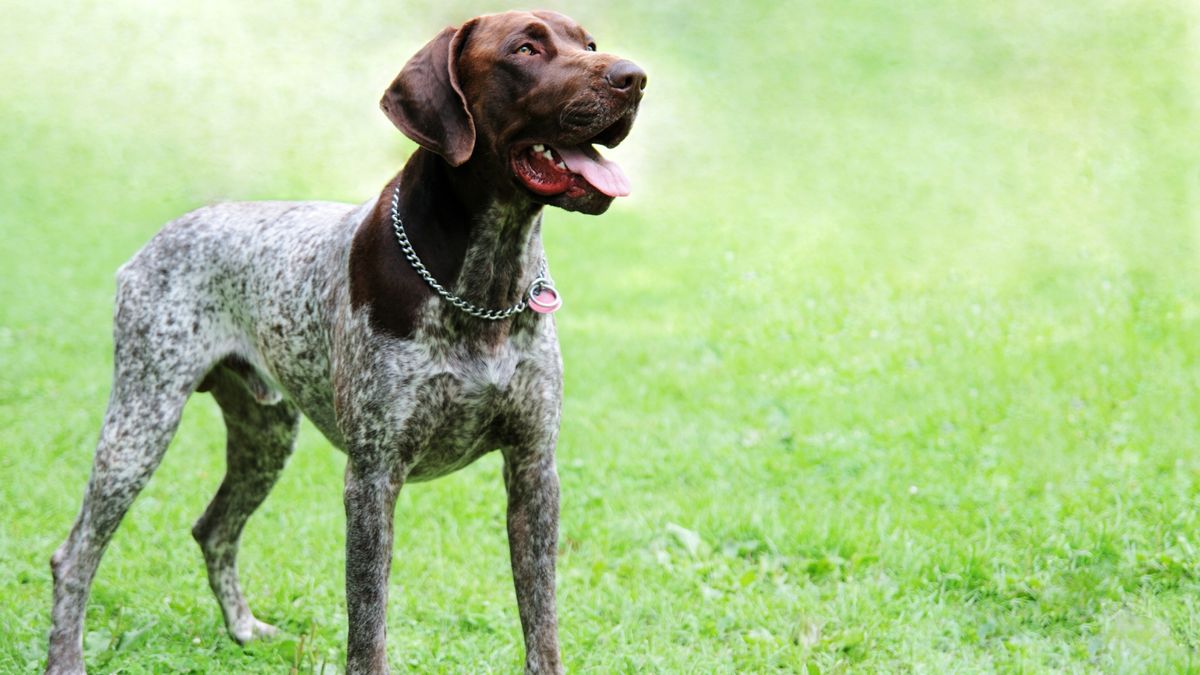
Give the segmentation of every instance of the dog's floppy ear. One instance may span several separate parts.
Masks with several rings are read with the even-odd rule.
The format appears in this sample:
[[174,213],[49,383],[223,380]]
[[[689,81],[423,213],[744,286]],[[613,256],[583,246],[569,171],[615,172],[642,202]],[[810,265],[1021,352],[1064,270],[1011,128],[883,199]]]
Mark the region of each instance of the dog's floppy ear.
[[477,20],[471,20],[459,28],[447,27],[408,61],[382,97],[380,105],[385,114],[404,134],[423,147],[442,156],[453,166],[459,166],[471,156],[475,143],[475,125],[458,80],[458,56]]

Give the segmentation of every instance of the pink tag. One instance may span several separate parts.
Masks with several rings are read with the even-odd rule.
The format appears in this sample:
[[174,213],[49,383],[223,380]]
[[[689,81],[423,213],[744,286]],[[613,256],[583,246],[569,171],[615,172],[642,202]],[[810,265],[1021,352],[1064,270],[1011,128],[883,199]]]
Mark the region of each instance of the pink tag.
[[530,297],[528,305],[533,311],[544,314],[548,314],[556,312],[562,305],[562,300],[552,288],[545,287],[538,293]]

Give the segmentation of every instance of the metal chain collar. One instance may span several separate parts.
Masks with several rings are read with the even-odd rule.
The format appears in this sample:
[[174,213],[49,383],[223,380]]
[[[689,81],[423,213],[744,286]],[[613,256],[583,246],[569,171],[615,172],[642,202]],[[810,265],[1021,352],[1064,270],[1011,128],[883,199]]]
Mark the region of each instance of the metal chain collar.
[[494,321],[502,320],[525,310],[529,305],[528,299],[535,298],[544,290],[554,291],[552,280],[549,276],[546,259],[543,252],[538,275],[531,284],[524,299],[503,310],[487,309],[478,306],[450,292],[437,281],[420,260],[410,242],[398,212],[400,187],[398,183],[391,199],[391,214],[396,237],[404,255],[412,267],[426,282],[434,290],[444,299],[462,311],[474,317]]

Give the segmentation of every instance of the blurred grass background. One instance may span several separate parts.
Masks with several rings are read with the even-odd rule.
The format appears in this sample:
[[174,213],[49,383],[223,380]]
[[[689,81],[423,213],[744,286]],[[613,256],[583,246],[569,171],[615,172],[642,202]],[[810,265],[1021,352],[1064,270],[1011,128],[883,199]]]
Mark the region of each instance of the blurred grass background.
[[[1183,0],[1094,0],[1084,3],[815,1],[780,3],[546,3],[587,25],[602,48],[637,60],[651,75],[642,115],[628,142],[610,153],[634,180],[635,193],[598,219],[548,212],[547,249],[568,304],[558,318],[567,369],[567,403],[559,453],[564,497],[559,587],[563,648],[569,669],[582,672],[1179,671],[1200,669],[1199,453],[1200,250],[1200,8]],[[0,235],[0,672],[36,670],[44,656],[50,601],[48,558],[77,511],[110,381],[113,271],[173,215],[217,199],[370,199],[413,149],[375,108],[380,93],[408,56],[444,25],[505,6],[494,3],[114,2],[8,3],[0,30]],[[293,637],[243,650],[227,640],[188,529],[220,482],[224,431],[210,398],[197,395],[161,469],[125,520],[101,566],[88,611],[86,658],[95,672],[320,670],[344,659],[342,459],[310,426],[276,491],[247,527],[241,569],[250,605]],[[508,568],[498,456],[455,475],[405,490],[399,503],[389,631],[392,667],[423,671],[514,670],[523,654]]]

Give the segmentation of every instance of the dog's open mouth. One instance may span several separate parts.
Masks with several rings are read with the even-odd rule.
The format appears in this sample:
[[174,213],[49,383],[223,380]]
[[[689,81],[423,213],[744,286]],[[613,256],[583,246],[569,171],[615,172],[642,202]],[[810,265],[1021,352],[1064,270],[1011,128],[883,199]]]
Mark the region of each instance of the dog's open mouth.
[[630,195],[631,187],[629,180],[619,165],[601,156],[595,146],[617,147],[630,132],[637,110],[636,104],[617,115],[616,119],[597,120],[595,110],[589,109],[573,114],[569,109],[559,117],[564,129],[559,139],[540,142],[535,138],[514,145],[511,155],[511,166],[517,180],[531,192],[542,197],[553,198],[562,197],[572,202],[588,197],[606,199]]
[[630,192],[630,182],[618,164],[601,156],[594,146],[616,147],[627,135],[632,125],[636,108],[603,128],[598,134],[593,131],[574,136],[576,140],[566,140],[554,143],[538,143],[514,149],[511,162],[515,175],[524,186],[535,194],[545,197],[564,195],[570,199],[578,199],[591,192],[598,192],[610,198],[627,196]]
[[543,144],[535,144],[514,153],[513,168],[520,181],[531,191],[541,196],[551,196],[566,193],[568,197],[580,197],[590,187],[610,197],[627,196],[630,192],[630,183],[621,168],[615,163],[602,157],[589,142],[573,146],[554,146]]

